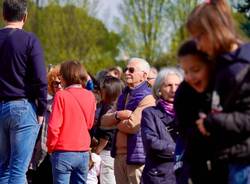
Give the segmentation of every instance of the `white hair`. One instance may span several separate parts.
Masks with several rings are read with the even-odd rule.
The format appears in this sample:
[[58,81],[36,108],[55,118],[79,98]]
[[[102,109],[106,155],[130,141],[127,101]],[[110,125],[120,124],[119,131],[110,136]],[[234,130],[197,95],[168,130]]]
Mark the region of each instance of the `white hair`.
[[158,74],[158,70],[154,67],[151,67],[150,69],[150,73],[152,73],[156,75]]
[[128,64],[132,62],[136,62],[140,63],[139,66],[140,70],[141,70],[147,74],[148,76],[150,69],[150,65],[149,64],[145,59],[133,57],[134,58],[129,59]]
[[182,80],[183,82],[183,73],[181,69],[174,67],[166,67],[162,69],[161,69],[157,76],[154,84],[152,88],[152,91],[153,95],[156,99],[160,98],[159,91],[161,87],[164,83],[165,79],[168,75],[173,75],[173,74],[178,76],[181,82]]

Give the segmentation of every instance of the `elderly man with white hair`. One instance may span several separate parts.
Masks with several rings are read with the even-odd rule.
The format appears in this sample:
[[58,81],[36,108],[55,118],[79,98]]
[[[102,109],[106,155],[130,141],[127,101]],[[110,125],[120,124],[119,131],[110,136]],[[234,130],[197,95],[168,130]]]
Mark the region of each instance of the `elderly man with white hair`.
[[147,82],[147,77],[150,69],[150,65],[144,59],[138,58],[133,58],[129,60],[129,61],[124,71],[125,77],[126,86],[119,98],[117,104],[117,111],[108,113],[101,118],[102,126],[107,127],[117,125],[117,130],[116,135],[114,141],[112,152],[112,156],[115,158],[114,169],[116,181],[117,184],[139,184],[140,182],[142,171],[144,167],[145,159],[145,154],[141,136],[140,126],[142,110],[147,107],[155,105],[155,100],[153,96],[150,88]]

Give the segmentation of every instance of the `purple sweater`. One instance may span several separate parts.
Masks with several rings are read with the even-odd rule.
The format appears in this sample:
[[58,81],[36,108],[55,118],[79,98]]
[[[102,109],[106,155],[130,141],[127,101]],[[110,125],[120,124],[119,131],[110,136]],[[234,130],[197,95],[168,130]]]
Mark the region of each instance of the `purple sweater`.
[[44,61],[43,51],[38,40],[34,34],[26,32],[21,29],[16,29],[10,36],[9,34],[12,28],[6,28],[0,30],[0,87],[0,99],[5,101],[14,100],[20,98],[26,98],[33,101],[37,100],[37,115],[44,115],[46,110],[47,96],[47,84],[46,69]]

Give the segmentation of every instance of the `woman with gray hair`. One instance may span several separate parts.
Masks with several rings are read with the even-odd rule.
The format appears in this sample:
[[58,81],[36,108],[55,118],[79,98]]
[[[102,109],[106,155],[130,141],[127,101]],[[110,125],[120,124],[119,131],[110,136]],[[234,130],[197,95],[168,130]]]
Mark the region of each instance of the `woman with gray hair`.
[[174,161],[175,141],[177,137],[177,132],[175,124],[175,114],[173,108],[173,104],[175,93],[179,85],[183,79],[181,71],[173,67],[168,67],[170,68],[165,68],[160,71],[153,86],[153,94],[157,101],[156,106],[150,107],[143,110],[142,115],[141,127],[142,137],[144,147],[146,154],[146,161],[144,169],[142,175],[142,184],[175,184],[176,182],[174,171]]

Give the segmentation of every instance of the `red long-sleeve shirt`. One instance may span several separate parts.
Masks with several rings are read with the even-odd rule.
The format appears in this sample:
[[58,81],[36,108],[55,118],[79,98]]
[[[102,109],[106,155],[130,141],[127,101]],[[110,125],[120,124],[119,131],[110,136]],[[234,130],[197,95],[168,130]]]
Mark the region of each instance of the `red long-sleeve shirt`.
[[47,142],[48,151],[49,153],[57,150],[66,151],[88,151],[90,144],[90,136],[88,130],[92,127],[94,120],[96,104],[95,98],[91,91],[81,88],[68,87],[67,89],[57,92],[55,97],[49,122]]

